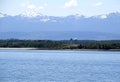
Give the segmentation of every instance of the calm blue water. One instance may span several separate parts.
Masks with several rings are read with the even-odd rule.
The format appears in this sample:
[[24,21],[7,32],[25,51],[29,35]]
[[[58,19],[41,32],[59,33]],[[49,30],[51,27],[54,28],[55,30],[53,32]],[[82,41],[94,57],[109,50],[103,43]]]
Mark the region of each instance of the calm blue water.
[[0,82],[120,82],[120,52],[105,52],[99,51],[101,52],[95,51],[58,51],[40,50],[0,50]]

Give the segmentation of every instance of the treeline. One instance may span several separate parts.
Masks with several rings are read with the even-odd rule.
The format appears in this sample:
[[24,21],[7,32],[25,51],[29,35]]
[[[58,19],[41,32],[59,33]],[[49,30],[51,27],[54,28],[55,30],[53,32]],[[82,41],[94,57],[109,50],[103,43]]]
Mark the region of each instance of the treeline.
[[11,40],[0,40],[0,47],[8,48],[6,47],[13,48],[31,48],[46,49],[103,49],[107,50],[112,49],[120,49],[120,40],[109,40],[103,41],[87,40],[71,40],[73,39],[69,40],[54,41],[50,40],[17,40],[13,39]]
[[16,48],[35,48],[48,49],[60,49],[65,47],[63,46],[67,46],[61,42],[57,41],[43,40],[0,40],[0,47],[3,47],[7,48],[5,47]]
[[116,43],[110,43],[112,42],[108,43],[101,42],[97,42],[95,43],[91,43],[81,44],[77,47],[80,49],[108,49],[106,50],[111,49],[120,49],[120,42]]

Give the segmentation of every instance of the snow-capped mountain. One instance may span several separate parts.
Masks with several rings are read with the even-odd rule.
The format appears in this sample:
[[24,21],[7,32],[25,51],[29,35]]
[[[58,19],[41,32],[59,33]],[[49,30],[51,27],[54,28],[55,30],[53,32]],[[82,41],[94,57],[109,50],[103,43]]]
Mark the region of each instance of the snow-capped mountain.
[[[3,32],[5,33],[7,32],[8,34],[12,32],[16,33],[16,32],[28,33],[26,34],[34,32],[34,34],[37,33],[42,37],[42,36],[46,37],[44,36],[49,37],[47,36],[49,33],[49,35],[52,34],[52,38],[52,39],[56,39],[54,38],[53,37],[58,37],[57,35],[61,36],[63,40],[65,36],[66,37],[70,37],[70,36],[78,38],[85,36],[83,37],[88,37],[88,38],[92,36],[91,33],[91,31],[94,35],[95,36],[96,34],[96,38],[99,34],[99,39],[109,39],[107,38],[114,39],[120,39],[120,13],[109,13],[111,14],[95,16],[89,17],[81,16],[77,14],[76,15],[72,15],[64,17],[46,16],[47,15],[38,14],[33,16],[29,15],[22,15],[12,16],[4,15],[4,16],[0,18],[0,32],[3,33]],[[0,38],[4,36],[1,33]],[[64,34],[64,33],[68,33],[69,34]],[[79,35],[83,35],[84,36],[81,36]],[[103,35],[105,34],[106,36]],[[47,35],[45,34],[47,33]],[[75,34],[77,33],[77,35]],[[34,36],[33,34],[32,36]],[[109,38],[108,36],[109,34]],[[19,35],[18,37],[20,37]],[[91,37],[90,39],[92,39]],[[41,33],[43,34],[40,34]],[[82,33],[84,34],[81,34]],[[72,34],[74,35],[71,35]]]
[[0,17],[6,17],[7,15],[0,12]]

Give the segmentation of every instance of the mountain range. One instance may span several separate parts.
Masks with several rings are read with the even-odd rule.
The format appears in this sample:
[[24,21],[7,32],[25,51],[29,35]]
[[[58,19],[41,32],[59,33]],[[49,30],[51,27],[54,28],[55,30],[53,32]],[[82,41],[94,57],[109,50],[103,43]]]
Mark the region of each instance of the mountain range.
[[34,17],[30,16],[21,15],[11,16],[4,14],[0,13],[0,39],[9,39],[13,38],[18,39],[45,39],[56,40],[71,39],[69,38],[83,39],[102,40],[116,39],[120,39],[120,13],[116,12],[117,13],[111,13],[106,15],[102,15],[89,17],[81,16],[77,14],[76,15],[72,15],[64,17],[51,16],[39,15]]

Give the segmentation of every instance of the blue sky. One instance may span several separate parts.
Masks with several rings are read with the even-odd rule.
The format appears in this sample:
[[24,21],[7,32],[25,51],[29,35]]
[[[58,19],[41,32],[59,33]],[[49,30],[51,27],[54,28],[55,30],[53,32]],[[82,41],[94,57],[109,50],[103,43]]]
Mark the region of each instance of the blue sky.
[[0,0],[0,12],[3,13],[10,15],[29,14],[27,15],[31,14],[32,15],[36,15],[40,13],[44,15],[57,16],[62,16],[73,15],[78,14],[88,16],[92,16],[96,15],[107,14],[113,12],[120,12],[120,0]]

